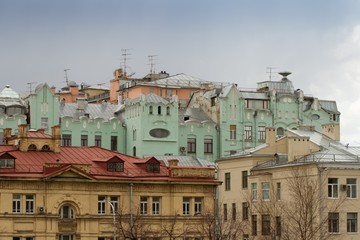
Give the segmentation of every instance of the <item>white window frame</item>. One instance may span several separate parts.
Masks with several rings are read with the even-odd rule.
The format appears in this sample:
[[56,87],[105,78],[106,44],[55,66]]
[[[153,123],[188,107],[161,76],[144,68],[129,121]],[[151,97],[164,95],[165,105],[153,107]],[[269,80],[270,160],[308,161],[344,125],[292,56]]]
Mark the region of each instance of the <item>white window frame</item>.
[[161,199],[160,197],[152,197],[152,214],[155,215],[160,215],[160,211]]
[[[347,192],[347,198],[356,199],[357,197],[357,179],[355,178],[347,178],[346,181],[347,181],[346,185],[348,186],[346,188]],[[351,183],[350,181],[353,181],[354,179],[355,183]]]
[[251,183],[251,199],[254,201],[258,200],[257,199],[257,183],[255,182],[256,183]]
[[119,204],[119,196],[110,196],[110,203],[112,207],[110,207],[110,213],[113,214],[114,214],[114,210],[116,214],[118,212]]
[[261,183],[262,191],[262,199],[265,201],[269,201],[270,199],[270,183],[268,182],[263,182]]
[[183,215],[190,215],[190,198],[188,197],[183,197]]
[[13,194],[12,207],[12,212],[15,213],[21,213],[21,207],[22,203],[21,194]]
[[35,205],[35,195],[27,194],[25,196],[25,212],[30,214],[33,213],[34,213]]
[[106,214],[106,196],[101,196],[103,195],[99,196],[98,197],[98,213],[99,215],[103,215]]
[[144,196],[141,196],[140,199],[140,214],[143,215],[147,215],[148,213],[148,197]]
[[[337,178],[328,178],[328,197],[331,198],[338,198],[339,196],[339,179]],[[336,183],[332,183],[332,181],[330,184],[331,179],[334,180],[336,180]]]
[[195,197],[194,208],[195,214],[200,214],[202,213],[202,209],[203,199],[202,197]]

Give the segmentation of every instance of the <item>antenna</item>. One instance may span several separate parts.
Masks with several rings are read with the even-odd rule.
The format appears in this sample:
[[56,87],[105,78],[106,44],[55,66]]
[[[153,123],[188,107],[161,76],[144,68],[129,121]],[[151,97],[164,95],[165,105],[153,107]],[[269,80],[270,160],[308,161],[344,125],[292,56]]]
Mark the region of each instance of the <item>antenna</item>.
[[132,54],[127,52],[132,49],[121,49],[122,54],[121,54],[122,56],[124,72],[125,77],[126,76],[127,68],[127,61],[131,59],[128,58],[128,56]]
[[272,81],[272,78],[273,70],[277,68],[275,67],[267,67],[267,70],[269,71],[265,72],[269,74],[269,81]]
[[149,64],[147,65],[150,65],[150,73],[153,74],[155,73],[155,65],[154,60],[157,60],[154,58],[158,55],[148,55]]
[[66,82],[67,87],[69,84],[67,72],[68,71],[72,69],[64,69]]
[[32,86],[38,82],[29,82],[27,83],[29,90],[30,95],[32,92]]

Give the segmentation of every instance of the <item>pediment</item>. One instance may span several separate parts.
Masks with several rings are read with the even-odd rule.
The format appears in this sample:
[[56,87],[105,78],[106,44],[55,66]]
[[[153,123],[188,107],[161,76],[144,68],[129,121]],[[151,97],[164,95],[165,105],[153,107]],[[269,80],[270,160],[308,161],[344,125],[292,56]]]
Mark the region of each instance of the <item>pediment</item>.
[[46,177],[50,179],[55,178],[60,179],[58,178],[65,179],[71,179],[94,180],[94,178],[88,173],[81,169],[77,167],[73,166],[69,165],[71,166],[67,166],[58,168],[46,169],[48,170],[44,172],[47,172]]

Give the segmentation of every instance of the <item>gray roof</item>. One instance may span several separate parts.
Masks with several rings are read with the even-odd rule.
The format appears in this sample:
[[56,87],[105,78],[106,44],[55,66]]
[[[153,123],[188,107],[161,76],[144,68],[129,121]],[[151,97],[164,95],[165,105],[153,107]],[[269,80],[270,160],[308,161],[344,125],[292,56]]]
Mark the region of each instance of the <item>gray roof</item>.
[[83,116],[87,113],[89,115],[89,119],[102,118],[105,120],[109,120],[110,118],[114,117],[114,113],[118,105],[110,104],[106,102],[105,103],[97,104],[91,104],[85,103],[84,106],[84,110],[79,110],[78,108],[78,104],[76,103],[60,103],[59,113],[60,117],[63,117],[68,116],[77,119],[81,116]]
[[6,85],[4,89],[0,92],[0,99],[14,99],[19,100],[20,97],[18,93],[17,93],[12,89],[11,89],[9,85]]
[[269,99],[268,95],[266,94],[268,93],[260,92],[252,92],[240,91],[240,94],[241,98],[246,99]]
[[319,101],[319,102],[321,106],[324,110],[328,112],[333,113],[339,114],[340,112],[338,111],[336,101],[320,100]]
[[148,93],[150,94],[142,95],[134,99],[126,99],[125,101],[125,105],[127,106],[136,104],[143,101],[146,103],[161,104],[165,105],[169,104],[169,101],[153,93]]
[[206,160],[191,156],[166,156],[160,155],[162,156],[154,156],[156,159],[161,160],[168,166],[169,166],[168,160],[175,160],[173,159],[179,160],[178,165],[178,166],[187,167],[192,167],[190,166],[197,167],[215,167],[216,165],[215,163],[210,161]]
[[182,73],[174,75],[173,75],[166,78],[160,79],[149,83],[154,83],[160,85],[166,85],[182,87],[188,87],[199,88],[203,84],[212,84],[215,86],[222,86],[227,83],[205,81],[199,78],[195,77]]
[[187,121],[192,121],[196,121],[200,123],[203,122],[207,121],[212,123],[215,124],[202,109],[198,108],[180,108],[179,111],[179,123],[182,123],[187,122],[183,120],[185,116],[189,118]]

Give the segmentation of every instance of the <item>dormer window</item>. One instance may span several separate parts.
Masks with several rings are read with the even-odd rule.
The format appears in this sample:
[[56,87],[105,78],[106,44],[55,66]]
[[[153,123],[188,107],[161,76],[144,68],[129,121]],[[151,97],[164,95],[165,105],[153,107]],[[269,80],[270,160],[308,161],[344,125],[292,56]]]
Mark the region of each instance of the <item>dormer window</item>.
[[124,170],[124,163],[122,162],[108,162],[107,165],[107,170],[111,172],[123,172]]
[[30,144],[28,147],[28,151],[36,151],[37,149],[36,145],[34,144]]
[[0,168],[15,168],[15,159],[0,159]]
[[147,172],[154,173],[159,173],[160,171],[160,164],[158,163],[148,163],[146,164]]
[[45,152],[49,152],[50,151],[50,147],[48,145],[44,145],[41,150],[41,151]]

